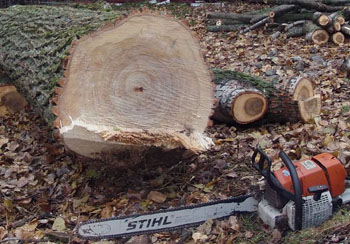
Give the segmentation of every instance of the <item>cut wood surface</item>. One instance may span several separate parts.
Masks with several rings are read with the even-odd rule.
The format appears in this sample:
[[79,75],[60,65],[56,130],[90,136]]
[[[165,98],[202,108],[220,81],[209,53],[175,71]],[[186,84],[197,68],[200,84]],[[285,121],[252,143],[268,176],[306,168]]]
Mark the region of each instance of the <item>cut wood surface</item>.
[[[202,133],[208,125],[214,102],[211,75],[203,59],[198,42],[188,27],[181,22],[169,17],[150,13],[137,13],[111,24],[105,24],[116,18],[117,14],[113,12],[101,12],[67,8],[31,7],[15,6],[1,11],[1,32],[0,64],[13,80],[15,85],[23,90],[26,96],[48,121],[52,121],[51,105],[50,100],[58,104],[52,111],[57,117],[54,123],[58,128],[66,146],[81,155],[92,157],[99,157],[106,152],[117,153],[127,150],[135,151],[155,147],[166,150],[181,148],[195,153],[206,150],[211,144],[211,140]],[[29,65],[19,61],[20,57],[28,59]],[[55,91],[58,96],[54,97],[51,91]],[[79,37],[72,47],[71,42]],[[9,54],[5,52],[15,46]],[[102,26],[99,30],[93,31]]]
[[313,15],[313,22],[318,25],[322,27],[328,26],[332,21],[330,17],[327,15],[320,12],[315,12]]
[[331,41],[336,44],[338,45],[344,43],[345,39],[345,38],[344,34],[340,32],[337,32],[331,35]]
[[213,118],[227,123],[235,122],[241,124],[245,124],[253,122],[263,117],[267,109],[267,100],[264,95],[261,91],[247,84],[243,81],[235,80],[224,81],[216,85],[216,89],[215,96],[218,100],[218,106],[217,104]]

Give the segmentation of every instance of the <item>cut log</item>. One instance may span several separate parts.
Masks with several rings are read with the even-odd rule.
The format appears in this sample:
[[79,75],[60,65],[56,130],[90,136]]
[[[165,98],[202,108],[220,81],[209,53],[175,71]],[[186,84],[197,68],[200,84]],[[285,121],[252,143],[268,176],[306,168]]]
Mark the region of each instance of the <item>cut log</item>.
[[345,38],[344,34],[340,32],[337,32],[331,35],[331,41],[336,44],[339,45],[344,43],[345,39]]
[[[230,71],[214,70],[214,82],[220,86],[216,88],[221,91],[225,83],[234,80],[251,87],[253,87],[263,93],[264,97],[268,100],[267,107],[267,111],[263,119],[267,122],[295,122],[299,121],[308,122],[316,116],[320,115],[321,98],[319,95],[315,95],[313,83],[309,80],[305,78],[298,77],[290,79],[286,82],[276,84],[272,84],[264,81],[259,78],[250,75],[235,71]],[[214,115],[217,120],[228,122],[230,108],[222,105],[216,108]],[[230,96],[218,96],[219,102],[222,97],[230,98]],[[259,108],[260,101],[256,103],[254,103],[256,108]],[[228,104],[227,100],[223,100],[220,104]]]
[[282,23],[293,22],[301,20],[312,20],[313,18],[313,13],[311,12],[299,12],[301,13],[295,12],[297,13],[287,13],[281,16],[274,18],[275,22]]
[[273,18],[267,17],[254,24],[240,31],[240,34],[243,34],[248,32],[252,30],[254,30],[262,26],[263,26],[267,23],[273,22]]
[[235,122],[239,124],[246,124],[251,123],[263,117],[266,111],[267,107],[267,101],[263,93],[257,89],[241,81],[235,80],[231,80],[227,81],[223,80],[222,82],[216,85],[216,89],[215,96],[218,101],[213,117],[214,119],[228,123]]
[[342,12],[340,11],[338,12],[336,12],[329,15],[330,19],[331,17],[332,23],[338,22],[340,25],[344,25],[346,20],[345,19],[343,16]]
[[[164,150],[181,149],[196,153],[206,150],[211,144],[211,140],[203,134],[213,109],[214,98],[210,72],[205,64],[198,42],[188,27],[181,22],[169,17],[145,12],[137,13],[111,24],[105,24],[115,19],[117,14],[113,12],[98,12],[81,9],[21,6],[15,6],[1,11],[0,18],[0,64],[13,80],[16,86],[21,89],[36,109],[50,122],[55,116],[51,115],[50,99],[58,104],[51,112],[57,116],[54,125],[59,127],[59,131],[66,146],[76,153],[90,157],[100,157],[104,155],[130,151],[145,150],[156,147]],[[72,48],[71,42],[77,38]],[[58,84],[63,87],[54,89]],[[98,31],[90,32],[102,26]],[[55,98],[52,91],[58,93]]]
[[332,21],[330,17],[330,16],[327,15],[320,12],[315,12],[313,15],[313,22],[318,25],[322,27],[328,26]]
[[279,5],[281,6],[277,6],[272,9],[268,13],[256,16],[257,17],[252,18],[250,22],[253,24],[256,23],[261,20],[267,17],[274,18],[279,16],[284,15],[284,14],[297,9],[300,7],[296,5]]
[[214,12],[210,12],[207,14],[207,18],[210,19],[226,19],[237,20],[247,24],[250,23],[251,19],[256,16],[253,14],[243,14],[225,13]]
[[208,31],[213,32],[224,32],[237,31],[247,27],[247,25],[243,24],[237,24],[235,25],[218,25],[208,26],[207,29]]
[[332,22],[330,26],[326,27],[326,30],[329,31],[327,32],[331,34],[337,32],[339,32],[341,30],[341,26],[340,23],[336,22]]
[[342,33],[347,35],[350,36],[350,25],[344,25],[341,27],[341,31]]
[[317,116],[319,116],[321,111],[321,99],[320,95],[315,95],[313,82],[308,79],[301,77],[295,77],[290,79],[286,82],[276,85],[279,91],[286,91],[287,95],[286,97],[290,96],[291,101],[286,100],[283,96],[273,96],[269,101],[270,103],[268,113],[268,117],[272,119],[269,120],[278,120],[286,121],[285,115],[290,117],[287,121],[295,122],[300,120],[304,122],[308,122]]
[[310,21],[307,21],[304,26],[304,31],[306,34],[306,40],[311,41],[312,41],[316,44],[320,45],[328,42],[329,38],[329,35],[327,31],[318,26],[314,24]]

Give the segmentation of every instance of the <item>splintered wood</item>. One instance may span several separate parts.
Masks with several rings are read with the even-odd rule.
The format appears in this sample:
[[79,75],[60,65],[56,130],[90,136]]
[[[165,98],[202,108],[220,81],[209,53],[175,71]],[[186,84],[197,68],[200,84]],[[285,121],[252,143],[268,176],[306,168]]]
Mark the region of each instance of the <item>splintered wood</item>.
[[203,59],[197,39],[193,37],[191,31],[182,23],[169,17],[147,13],[133,15],[115,24],[82,38],[74,47],[68,64],[63,89],[58,98],[58,103],[55,110],[58,117],[55,123],[59,128],[65,144],[72,150],[86,156],[95,157],[104,152],[111,152],[141,147],[159,147],[166,150],[178,148],[184,148],[196,153],[207,149],[212,142],[203,133],[209,122],[213,107],[213,86],[211,82],[211,75]]

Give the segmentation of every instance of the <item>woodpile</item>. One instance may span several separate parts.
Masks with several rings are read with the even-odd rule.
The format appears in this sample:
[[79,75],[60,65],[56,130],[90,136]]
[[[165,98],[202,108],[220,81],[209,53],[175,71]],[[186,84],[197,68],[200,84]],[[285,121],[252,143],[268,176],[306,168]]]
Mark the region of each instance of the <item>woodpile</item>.
[[276,32],[271,36],[276,39],[282,35],[288,37],[292,37],[305,36],[306,40],[311,41],[316,44],[322,44],[330,41],[338,45],[345,42],[346,37],[350,37],[350,5],[349,1],[331,0],[251,0],[251,2],[273,5],[271,7],[245,13],[225,13],[211,12],[207,14],[208,31],[218,32],[221,31],[237,31],[242,34],[260,28],[276,29]]

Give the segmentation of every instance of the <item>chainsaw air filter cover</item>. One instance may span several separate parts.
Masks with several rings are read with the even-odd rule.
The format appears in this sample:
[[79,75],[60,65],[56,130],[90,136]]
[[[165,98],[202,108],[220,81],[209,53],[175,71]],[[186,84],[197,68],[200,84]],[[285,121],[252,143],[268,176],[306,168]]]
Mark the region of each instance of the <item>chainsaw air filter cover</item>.
[[[309,188],[317,186],[327,186],[333,198],[338,196],[345,191],[345,184],[346,172],[343,166],[339,160],[331,154],[327,153],[323,153],[316,156],[311,159],[306,160],[302,160],[294,163],[301,184],[302,190],[302,196],[304,197],[313,195],[313,193],[309,192]],[[274,172],[274,174],[277,179],[282,185],[286,189],[291,192],[294,193],[293,185],[288,168],[284,166],[280,169]]]
[[[332,216],[332,198],[329,191],[328,191],[321,194],[320,200],[315,201],[312,196],[303,197],[303,201],[302,214],[303,215],[302,222],[302,229],[310,227],[317,226],[321,224],[327,220]],[[288,224],[291,229],[295,231],[295,204],[293,201],[289,201],[283,209],[283,213],[287,215],[288,219]]]

